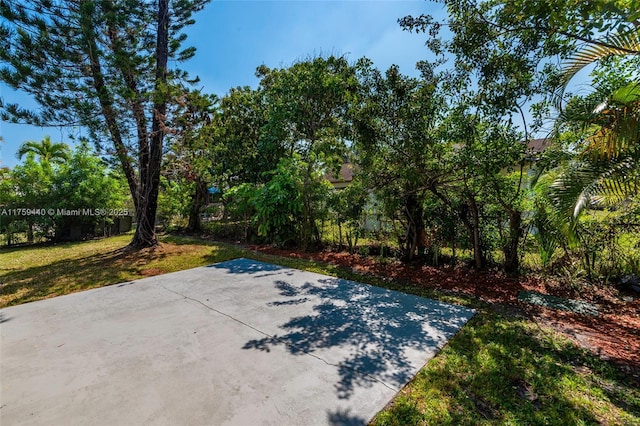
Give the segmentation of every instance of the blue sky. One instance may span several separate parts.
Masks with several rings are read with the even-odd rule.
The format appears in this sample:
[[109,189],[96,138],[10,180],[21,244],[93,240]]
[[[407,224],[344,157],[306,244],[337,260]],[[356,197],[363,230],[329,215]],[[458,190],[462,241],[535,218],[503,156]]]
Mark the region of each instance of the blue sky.
[[[247,85],[255,87],[258,81],[254,74],[256,67],[262,64],[272,67],[287,66],[298,60],[312,56],[331,54],[344,55],[352,62],[363,56],[370,58],[378,68],[383,70],[394,64],[398,64],[402,73],[417,76],[414,63],[428,57],[430,51],[424,46],[425,36],[404,32],[396,21],[405,15],[433,14],[444,19],[445,15],[440,4],[419,0],[358,1],[354,0],[330,1],[214,1],[195,16],[196,24],[186,30],[189,36],[187,44],[197,47],[196,57],[181,66],[192,74],[201,77],[199,85],[205,92],[223,95],[232,87]],[[42,128],[1,122],[0,130],[4,143],[0,143],[0,166],[13,167],[18,161],[15,155],[19,145],[26,140],[39,140],[47,134],[55,141],[69,142],[69,133],[79,135],[81,129]],[[0,83],[0,96],[8,103],[15,102],[33,107],[34,103],[24,94],[17,93]]]

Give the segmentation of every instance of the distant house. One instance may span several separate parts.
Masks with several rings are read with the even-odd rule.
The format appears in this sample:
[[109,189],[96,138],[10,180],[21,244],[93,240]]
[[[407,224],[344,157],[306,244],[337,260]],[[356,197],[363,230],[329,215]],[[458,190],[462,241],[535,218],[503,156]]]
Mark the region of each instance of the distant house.
[[[324,175],[325,179],[328,180],[335,189],[344,189],[353,181],[354,173],[354,167],[358,167],[350,163],[343,163],[341,167],[339,175],[335,176],[332,172],[329,172]],[[532,139],[526,142],[527,147],[526,158],[529,161],[534,162],[540,159],[541,154],[551,145],[551,140],[547,138],[540,138],[536,139]]]
[[551,145],[551,140],[546,138],[541,138],[537,139],[532,139],[527,142],[527,159],[531,161],[537,161],[542,153]]
[[338,176],[336,176],[331,172],[326,173],[325,177],[332,185],[336,189],[343,189],[347,187],[353,180],[354,171],[354,167],[350,162],[342,164],[340,172]]

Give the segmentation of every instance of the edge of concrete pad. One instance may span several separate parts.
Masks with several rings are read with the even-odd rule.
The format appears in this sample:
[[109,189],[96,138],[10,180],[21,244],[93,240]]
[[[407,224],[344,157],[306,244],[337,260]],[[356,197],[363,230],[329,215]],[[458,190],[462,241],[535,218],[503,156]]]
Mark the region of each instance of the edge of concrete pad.
[[[341,386],[345,392],[360,392],[373,379],[383,396],[385,405],[378,405],[374,412],[368,410],[366,415],[350,410],[349,405],[333,405],[329,424],[362,424],[365,416],[369,416],[368,421],[393,400],[398,392],[426,365],[475,313],[470,309],[371,285],[244,258],[239,258],[206,266],[111,285],[41,301],[46,305],[55,305],[56,301],[68,297],[91,301],[96,292],[112,290],[114,286],[124,289],[135,287],[141,293],[163,289],[170,292],[154,292],[160,299],[146,307],[152,309],[156,303],[179,306],[182,310],[197,309],[201,316],[208,302],[201,293],[203,287],[214,293],[220,288],[212,287],[205,278],[211,267],[236,269],[230,275],[239,280],[240,287],[254,280],[242,281],[241,271],[250,266],[252,273],[248,276],[265,279],[270,292],[252,306],[253,310],[239,320],[249,325],[254,321],[265,321],[261,315],[276,309],[289,309],[284,319],[276,319],[271,323],[257,323],[260,333],[270,337],[266,340],[261,336],[249,339],[242,349],[249,350],[271,349],[276,359],[283,354],[313,356],[335,370],[339,375],[333,386],[333,393]],[[441,323],[433,323],[434,330],[419,328],[421,308],[411,305],[409,314],[405,315],[411,331],[425,338],[431,338],[431,352],[425,352],[417,338],[402,339],[395,325],[387,321],[386,315],[397,313],[402,302],[424,302],[431,306],[459,309],[469,315],[445,339],[438,341],[435,332]],[[409,342],[412,346],[400,364],[382,364],[389,357],[384,348],[375,348],[379,341],[392,344],[393,350],[404,349],[402,344]],[[322,314],[334,322],[356,322],[353,326],[337,332],[317,321]],[[108,311],[95,313],[101,321],[117,314],[117,310],[107,307]],[[222,313],[230,318],[224,311],[237,304],[237,300],[229,297],[228,302],[222,301]],[[360,328],[369,325],[369,321],[376,323],[376,333],[363,334]],[[303,304],[289,303],[308,298],[311,310],[296,311]],[[349,306],[350,297],[360,297],[363,307]],[[128,291],[112,296],[126,304]],[[366,318],[359,320],[347,308],[355,309]],[[30,303],[7,308],[20,310],[30,308]],[[300,329],[315,333],[310,337],[299,334]],[[362,287],[371,290],[370,295],[362,295]],[[45,314],[48,307],[38,307],[39,314]],[[402,385],[390,387],[390,383],[400,381]],[[338,394],[326,395],[331,399],[336,397],[341,400]],[[176,313],[172,313],[171,318],[183,318]],[[71,312],[75,311],[74,303],[69,303]],[[113,332],[108,332],[107,340],[114,337]],[[119,326],[126,331],[127,327],[123,321]],[[184,294],[186,290],[194,291],[193,295]],[[373,361],[380,361],[379,366],[371,365]],[[180,276],[179,284],[175,283],[175,276]],[[367,301],[374,303],[373,307],[366,306]],[[334,354],[326,348],[339,350]],[[145,316],[144,309],[136,313]],[[352,332],[357,334],[353,339],[349,336]],[[167,315],[166,313],[158,317],[158,321]],[[234,286],[232,281],[224,285]],[[271,302],[286,302],[279,305]]]

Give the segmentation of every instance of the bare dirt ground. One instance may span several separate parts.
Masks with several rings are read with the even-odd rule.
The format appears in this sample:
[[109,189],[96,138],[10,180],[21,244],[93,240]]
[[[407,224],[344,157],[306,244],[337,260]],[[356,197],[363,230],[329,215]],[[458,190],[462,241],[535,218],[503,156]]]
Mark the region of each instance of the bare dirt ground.
[[[611,286],[565,286],[556,280],[532,275],[513,278],[492,271],[480,272],[462,267],[453,268],[449,267],[436,268],[419,264],[388,260],[382,263],[376,258],[341,252],[326,251],[318,252],[306,252],[255,245],[248,248],[261,252],[281,256],[310,259],[352,269],[356,272],[411,283],[417,286],[473,296],[498,308],[522,314],[542,325],[550,326],[568,337],[579,345],[618,365],[623,371],[640,381],[640,295],[621,291]],[[534,291],[544,294],[586,301],[598,306],[599,316],[586,315],[522,303],[517,297],[520,290]]]

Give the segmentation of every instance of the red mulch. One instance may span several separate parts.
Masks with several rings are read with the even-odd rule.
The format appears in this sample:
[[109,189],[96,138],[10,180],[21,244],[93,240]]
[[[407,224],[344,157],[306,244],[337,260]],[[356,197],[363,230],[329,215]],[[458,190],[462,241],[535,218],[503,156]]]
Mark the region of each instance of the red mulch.
[[[391,260],[381,263],[375,258],[341,252],[305,252],[262,246],[250,246],[251,249],[265,253],[288,257],[309,259],[349,268],[359,273],[394,279],[429,288],[470,295],[491,304],[513,309],[542,324],[551,326],[581,346],[616,364],[640,381],[640,294],[624,294],[612,287],[595,286],[591,287],[570,288],[551,279],[536,276],[508,277],[501,273],[492,271],[476,271],[462,267],[454,268],[447,267],[439,268]],[[600,311],[597,317],[526,304],[516,299],[520,290],[534,291],[545,294],[582,300],[596,305]],[[625,301],[622,296],[633,297],[633,301]]]

